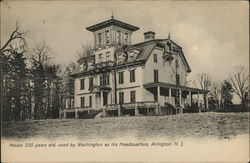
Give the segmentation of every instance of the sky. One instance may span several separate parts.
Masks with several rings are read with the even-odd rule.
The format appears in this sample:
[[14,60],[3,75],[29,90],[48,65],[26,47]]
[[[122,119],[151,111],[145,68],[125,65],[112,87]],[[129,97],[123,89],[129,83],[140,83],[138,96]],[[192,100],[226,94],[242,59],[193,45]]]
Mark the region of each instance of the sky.
[[144,41],[143,33],[150,30],[156,32],[156,38],[167,38],[170,32],[171,39],[181,46],[192,71],[189,75],[189,79],[196,79],[198,73],[206,73],[210,75],[214,81],[227,79],[235,66],[242,66],[249,67],[249,5],[247,1],[173,1],[3,1],[1,4],[1,43],[5,42],[15,27],[16,20],[18,20],[22,28],[29,31],[28,36],[31,48],[33,44],[46,40],[47,45],[51,48],[55,63],[66,64],[76,60],[76,54],[81,48],[81,44],[93,44],[93,34],[84,28],[101,22],[110,19],[112,11],[114,15],[115,19],[140,27],[140,30],[134,32],[132,36],[132,44]]

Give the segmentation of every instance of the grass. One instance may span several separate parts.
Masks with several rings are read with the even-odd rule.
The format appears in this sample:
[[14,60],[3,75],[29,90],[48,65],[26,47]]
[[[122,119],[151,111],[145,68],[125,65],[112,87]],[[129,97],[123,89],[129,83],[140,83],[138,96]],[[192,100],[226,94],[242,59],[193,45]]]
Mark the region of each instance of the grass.
[[240,134],[248,134],[249,130],[249,113],[194,113],[190,114],[183,114],[167,116],[129,117],[116,117],[92,119],[65,119],[43,120],[31,120],[19,122],[2,122],[2,138],[7,139],[16,139],[39,138],[54,139],[66,137],[76,137],[81,140],[92,139],[98,138],[99,139],[109,139],[125,137],[132,137],[142,139],[158,137],[175,138],[192,137],[201,138],[205,137],[223,139],[228,139]]

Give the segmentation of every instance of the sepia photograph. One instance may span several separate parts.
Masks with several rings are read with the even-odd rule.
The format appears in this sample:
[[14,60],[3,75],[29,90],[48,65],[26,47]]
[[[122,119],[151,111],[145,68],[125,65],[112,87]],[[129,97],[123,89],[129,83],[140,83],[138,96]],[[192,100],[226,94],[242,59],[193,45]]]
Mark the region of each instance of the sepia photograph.
[[0,44],[1,92],[0,102],[1,106],[1,162],[166,162],[249,162],[249,113],[250,109],[249,78],[249,1],[135,1],[124,1],[56,0],[52,1],[12,0],[4,0],[0,2],[1,8],[0,26],[1,36]]

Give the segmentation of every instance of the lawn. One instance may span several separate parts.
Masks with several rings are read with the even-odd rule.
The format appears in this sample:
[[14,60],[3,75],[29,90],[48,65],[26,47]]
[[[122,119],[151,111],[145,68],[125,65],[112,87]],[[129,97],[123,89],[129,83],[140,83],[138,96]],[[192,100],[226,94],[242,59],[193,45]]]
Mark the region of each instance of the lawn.
[[107,139],[131,137],[141,139],[145,139],[157,137],[176,138],[192,137],[199,138],[207,137],[209,138],[228,139],[240,134],[248,134],[249,130],[249,113],[195,113],[191,114],[183,114],[167,116],[152,116],[144,117],[146,116],[136,117],[116,117],[92,119],[65,119],[43,120],[31,120],[19,122],[2,122],[2,139],[15,139],[38,138],[54,139],[68,137],[75,137],[81,140],[92,139],[98,138],[99,139]]

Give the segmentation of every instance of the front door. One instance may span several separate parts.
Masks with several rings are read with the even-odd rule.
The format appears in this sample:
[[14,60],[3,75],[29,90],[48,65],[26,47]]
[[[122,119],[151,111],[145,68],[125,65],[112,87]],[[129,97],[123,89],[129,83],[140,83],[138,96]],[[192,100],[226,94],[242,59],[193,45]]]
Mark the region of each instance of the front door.
[[109,93],[105,92],[103,94],[103,104],[104,106],[107,105],[108,99],[108,94]]

